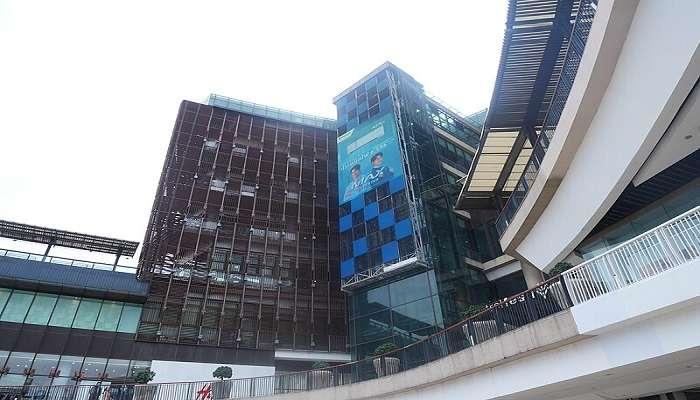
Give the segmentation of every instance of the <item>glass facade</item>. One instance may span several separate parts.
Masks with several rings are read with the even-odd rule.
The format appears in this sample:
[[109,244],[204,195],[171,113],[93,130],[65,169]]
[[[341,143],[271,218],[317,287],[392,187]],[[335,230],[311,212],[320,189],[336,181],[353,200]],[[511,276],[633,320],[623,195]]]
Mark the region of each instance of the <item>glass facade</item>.
[[41,325],[125,333],[136,333],[142,308],[142,305],[121,302],[78,297],[0,288],[0,321],[18,323]]
[[355,290],[350,298],[350,336],[352,340],[351,345],[354,353],[360,358],[372,353],[376,347],[384,343],[391,342],[401,347],[422,339],[444,327],[444,321],[440,305],[434,271],[428,271],[388,283],[383,283],[379,286]]
[[[383,115],[394,118],[401,139],[405,144],[401,159],[411,176],[410,184],[379,186],[356,200],[340,204],[341,271],[345,263],[354,262],[355,272],[381,265],[388,265],[408,255],[422,254],[427,268],[384,279],[365,287],[354,286],[349,296],[350,345],[354,358],[359,359],[371,354],[378,345],[389,342],[402,346],[421,339],[461,318],[461,312],[467,305],[487,303],[492,297],[493,289],[482,272],[466,263],[465,257],[481,261],[477,236],[470,220],[453,212],[453,205],[460,187],[454,171],[449,171],[442,163],[447,164],[463,174],[468,171],[474,155],[469,146],[478,146],[479,132],[425,96],[422,86],[405,73],[390,64],[345,92],[336,102],[340,139],[348,130],[361,129]],[[398,232],[404,219],[407,229],[414,229],[423,242],[422,252],[416,252],[414,236]],[[398,239],[398,251],[393,258],[385,258],[383,246]],[[450,139],[435,130],[435,125],[454,137]],[[392,218],[382,221],[382,213],[390,213]],[[464,141],[461,145],[455,144],[455,140]]]
[[684,213],[700,204],[700,183],[694,182],[660,200],[654,205],[634,215],[622,222],[585,241],[577,248],[577,252],[586,260],[606,252],[619,245]]
[[79,383],[76,378],[85,381],[110,381],[114,379],[121,381],[131,377],[137,373],[150,367],[150,361],[118,359],[96,358],[63,355],[0,351],[0,368],[6,368],[7,373],[0,376],[0,386],[21,386],[25,384],[38,385],[71,385]]

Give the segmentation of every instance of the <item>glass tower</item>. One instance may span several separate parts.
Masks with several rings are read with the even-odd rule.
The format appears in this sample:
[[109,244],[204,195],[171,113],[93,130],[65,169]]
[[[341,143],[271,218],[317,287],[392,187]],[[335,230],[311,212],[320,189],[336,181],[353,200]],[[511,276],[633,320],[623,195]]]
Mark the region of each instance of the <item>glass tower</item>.
[[362,358],[373,352],[378,345],[389,342],[402,346],[424,338],[458,320],[466,306],[490,302],[495,292],[481,271],[470,264],[500,254],[498,243],[488,239],[494,215],[461,213],[452,210],[459,188],[459,182],[467,173],[478,143],[480,131],[479,116],[463,117],[425,93],[421,84],[392,64],[386,63],[336,97],[338,132],[339,223],[341,251],[340,257],[342,287],[348,294],[350,348],[355,358]]

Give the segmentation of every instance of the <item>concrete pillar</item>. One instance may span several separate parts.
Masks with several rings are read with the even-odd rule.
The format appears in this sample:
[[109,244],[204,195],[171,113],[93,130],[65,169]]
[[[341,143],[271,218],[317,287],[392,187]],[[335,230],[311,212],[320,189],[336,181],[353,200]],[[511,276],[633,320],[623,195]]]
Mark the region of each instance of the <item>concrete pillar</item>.
[[544,276],[542,272],[538,268],[527,262],[521,260],[520,262],[522,271],[527,285],[528,289],[530,289],[536,286],[544,280]]

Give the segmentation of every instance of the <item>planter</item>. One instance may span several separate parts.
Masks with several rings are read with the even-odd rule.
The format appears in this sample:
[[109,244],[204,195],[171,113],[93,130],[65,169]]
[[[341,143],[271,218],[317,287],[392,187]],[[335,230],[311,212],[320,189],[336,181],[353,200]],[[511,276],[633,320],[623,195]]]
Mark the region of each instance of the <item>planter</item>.
[[224,380],[220,381],[211,383],[213,399],[227,399],[231,397],[231,393],[232,383],[230,380]]
[[325,388],[332,386],[332,375],[331,371],[325,370],[314,370],[310,372],[311,382],[312,389],[316,389]]
[[[481,321],[472,321],[462,325],[462,330],[465,336],[469,341],[472,346],[476,345],[492,338],[499,336],[498,327],[495,320],[485,320]],[[505,323],[504,322],[503,327],[505,332],[515,329],[515,326]],[[471,322],[474,332],[470,332],[469,326]]]
[[157,385],[136,385],[134,387],[134,391],[133,400],[153,400],[155,397],[158,389]]
[[380,357],[372,360],[375,371],[378,377],[394,374],[400,371],[400,359],[395,357]]

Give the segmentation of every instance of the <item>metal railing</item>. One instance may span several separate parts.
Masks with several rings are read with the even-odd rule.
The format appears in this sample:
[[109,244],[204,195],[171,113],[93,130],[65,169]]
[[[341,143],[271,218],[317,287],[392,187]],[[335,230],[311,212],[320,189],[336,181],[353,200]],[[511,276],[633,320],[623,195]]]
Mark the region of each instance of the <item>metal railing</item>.
[[135,274],[137,269],[136,267],[94,262],[67,258],[50,256],[45,256],[41,254],[5,249],[0,249],[0,256],[36,261],[72,266],[83,268],[121,272]]
[[141,385],[100,383],[91,385],[0,387],[0,400],[21,399],[132,400],[136,399],[161,400],[186,400],[244,398],[299,392],[357,383],[382,377],[415,368],[474,346],[591,299],[651,277],[683,264],[700,258],[700,205],[687,212],[602,254],[540,284],[534,288],[492,304],[477,314],[469,317],[448,328],[433,335],[417,338],[415,343],[383,355],[321,369],[269,376],[218,381],[172,383]]
[[595,15],[597,0],[582,0],[575,21],[565,59],[557,85],[539,135],[524,171],[496,221],[496,229],[501,237],[515,215],[536,178],[540,167],[554,134],[565,105],[573,85]]
[[675,218],[565,272],[561,275],[574,304],[580,303],[651,277],[690,261],[700,258],[700,205]]

